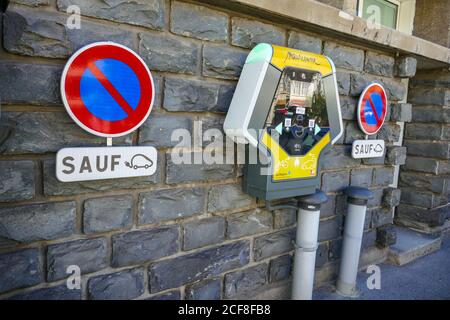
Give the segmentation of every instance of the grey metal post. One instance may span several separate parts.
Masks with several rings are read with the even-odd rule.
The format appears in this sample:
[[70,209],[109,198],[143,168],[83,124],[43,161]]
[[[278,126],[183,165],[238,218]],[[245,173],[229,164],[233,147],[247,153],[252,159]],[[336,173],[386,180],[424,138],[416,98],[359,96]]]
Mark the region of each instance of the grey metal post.
[[345,296],[357,296],[356,282],[363,234],[367,203],[369,199],[373,198],[373,193],[369,190],[365,188],[355,187],[348,187],[345,192],[348,198],[348,210],[345,219],[345,223],[341,259],[338,279],[337,282],[337,292]]
[[320,216],[320,206],[328,200],[327,196],[321,190],[316,190],[315,194],[299,197],[299,205],[295,246],[295,253],[293,271],[292,300],[312,300],[312,295],[314,282],[315,262],[317,247]]

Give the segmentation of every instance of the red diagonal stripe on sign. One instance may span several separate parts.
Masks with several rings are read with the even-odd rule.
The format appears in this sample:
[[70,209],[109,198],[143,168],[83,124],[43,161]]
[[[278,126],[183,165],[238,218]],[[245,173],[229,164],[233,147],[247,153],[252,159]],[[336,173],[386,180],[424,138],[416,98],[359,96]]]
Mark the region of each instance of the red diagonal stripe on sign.
[[113,85],[102,72],[95,64],[95,63],[90,62],[88,65],[89,70],[91,71],[96,78],[103,86],[124,111],[129,115],[130,114],[134,111],[133,109],[117,90]]
[[377,123],[380,123],[380,120],[378,115],[374,104],[371,98],[372,97],[368,97],[369,102],[372,110],[376,119]]

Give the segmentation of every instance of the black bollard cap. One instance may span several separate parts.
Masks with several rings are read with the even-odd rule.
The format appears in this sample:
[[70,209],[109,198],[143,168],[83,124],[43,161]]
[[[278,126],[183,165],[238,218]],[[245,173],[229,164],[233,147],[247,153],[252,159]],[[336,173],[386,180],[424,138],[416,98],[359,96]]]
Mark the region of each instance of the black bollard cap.
[[366,205],[368,201],[369,200],[373,198],[374,196],[373,192],[366,188],[358,187],[352,187],[354,186],[346,188],[345,193],[348,196],[349,200],[347,200],[351,203],[359,205]]
[[313,194],[298,197],[297,199],[299,204],[299,207],[308,210],[312,211],[316,211],[320,209],[320,206],[328,201],[328,198],[326,194],[322,191],[317,189],[315,193]]

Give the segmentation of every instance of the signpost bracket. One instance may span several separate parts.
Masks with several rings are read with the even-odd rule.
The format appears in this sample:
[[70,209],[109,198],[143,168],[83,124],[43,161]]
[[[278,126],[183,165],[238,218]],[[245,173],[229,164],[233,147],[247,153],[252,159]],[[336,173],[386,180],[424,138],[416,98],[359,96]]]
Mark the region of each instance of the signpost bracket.
[[108,147],[112,146],[112,139],[113,138],[109,137],[107,138],[106,139],[106,143]]

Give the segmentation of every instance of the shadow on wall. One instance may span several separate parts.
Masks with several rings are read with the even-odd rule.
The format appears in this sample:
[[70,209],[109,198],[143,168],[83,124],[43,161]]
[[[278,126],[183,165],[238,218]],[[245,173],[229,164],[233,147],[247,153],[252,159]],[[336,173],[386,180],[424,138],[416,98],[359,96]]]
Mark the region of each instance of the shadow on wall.
[[0,10],[1,12],[5,12],[8,6],[9,2],[9,0],[0,0]]

